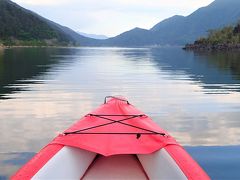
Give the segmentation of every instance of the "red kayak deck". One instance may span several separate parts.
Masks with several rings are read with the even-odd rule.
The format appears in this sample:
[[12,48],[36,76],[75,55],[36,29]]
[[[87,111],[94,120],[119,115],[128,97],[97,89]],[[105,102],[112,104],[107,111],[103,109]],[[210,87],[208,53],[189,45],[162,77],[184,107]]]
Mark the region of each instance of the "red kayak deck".
[[187,179],[210,179],[202,169],[178,143],[167,132],[162,129],[146,115],[132,105],[124,98],[112,97],[111,98],[95,110],[85,116],[68,129],[61,134],[60,134],[51,142],[45,147],[13,176],[12,179],[30,179],[64,147],[74,147],[105,156],[133,154],[144,155],[151,154],[164,148],[182,171]]

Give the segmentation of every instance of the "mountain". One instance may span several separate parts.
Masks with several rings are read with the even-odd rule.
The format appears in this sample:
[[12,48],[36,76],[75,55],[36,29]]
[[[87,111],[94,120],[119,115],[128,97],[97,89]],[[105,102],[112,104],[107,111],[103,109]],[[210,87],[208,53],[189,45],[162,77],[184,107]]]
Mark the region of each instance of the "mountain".
[[91,38],[94,39],[101,39],[99,40],[103,39],[107,39],[110,38],[104,35],[92,34],[82,32],[78,32],[79,34],[85,37]]
[[221,28],[227,25],[231,25],[237,23],[238,20],[240,20],[240,0],[216,0],[206,7],[202,7],[188,16],[179,18],[177,21],[169,22],[168,27],[161,27],[162,23],[156,25],[150,30],[160,33],[164,36],[172,36],[172,43],[174,43],[174,39],[176,42],[183,43],[192,42],[196,39],[202,36],[206,36],[208,31],[208,30]]
[[92,46],[143,46],[166,45],[182,45],[193,42],[200,37],[204,37],[207,36],[209,30],[221,28],[228,25],[235,25],[240,19],[240,0],[216,0],[209,5],[201,8],[197,10],[188,16],[181,16],[177,15],[164,20],[155,25],[150,29],[135,28],[111,38],[105,39],[96,39],[83,36],[67,27],[63,26],[44,18],[33,12],[23,8],[9,0],[0,0],[0,44],[11,45],[69,45]]
[[42,17],[37,14],[33,12],[23,8],[15,3],[9,0],[0,0],[0,44],[11,45],[79,45],[83,45],[90,44],[91,41],[97,43],[93,40],[80,35],[74,31],[66,27],[60,25]]
[[69,37],[71,39],[78,45],[83,46],[95,46],[99,44],[100,40],[90,38],[83,36],[69,28],[65,26],[60,25],[54,22],[49,20],[42,17],[39,17],[43,19],[44,19],[46,23],[47,23],[54,29],[63,33]]
[[123,33],[115,37],[107,39],[107,40],[102,41],[103,44],[107,46],[134,46],[151,45],[155,40],[154,35],[148,30],[139,28],[135,28],[131,30]]
[[174,16],[173,16],[164,20],[157,24],[153,26],[150,30],[153,31],[159,31],[161,29],[169,30],[169,28],[174,29],[177,23],[179,26],[183,21],[185,17],[184,16],[176,15]]
[[149,30],[137,28],[131,30],[123,33],[115,37],[103,41],[103,45],[120,46],[137,46],[160,45],[183,45],[187,43],[191,43],[200,37],[207,35],[210,29],[216,29],[221,28],[227,25],[233,25],[237,23],[240,19],[240,0],[216,0],[209,5],[205,7],[200,8],[188,16],[174,16],[164,20],[155,25]]

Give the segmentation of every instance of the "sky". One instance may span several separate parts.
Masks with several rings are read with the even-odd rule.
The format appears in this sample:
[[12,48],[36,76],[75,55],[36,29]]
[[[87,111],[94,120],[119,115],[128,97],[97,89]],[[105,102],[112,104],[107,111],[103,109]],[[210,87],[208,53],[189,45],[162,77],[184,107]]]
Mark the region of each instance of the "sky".
[[93,34],[99,34],[109,36],[107,37],[112,37],[136,27],[149,29],[156,24],[161,21],[174,15],[183,15],[185,16],[190,14],[199,8],[208,5],[215,0],[12,0],[23,7],[33,11],[44,17],[60,24],[68,27],[76,31]]

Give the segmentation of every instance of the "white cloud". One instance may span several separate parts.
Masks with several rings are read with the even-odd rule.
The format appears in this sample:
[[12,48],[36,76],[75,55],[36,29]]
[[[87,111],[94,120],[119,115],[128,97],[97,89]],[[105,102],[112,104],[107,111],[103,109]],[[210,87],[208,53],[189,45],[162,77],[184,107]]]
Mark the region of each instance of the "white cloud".
[[66,4],[70,1],[66,0],[12,0],[17,3],[26,5],[39,6],[46,6],[59,5]]
[[112,8],[116,9],[127,8],[135,9],[142,8],[149,9],[147,8],[154,9],[166,7],[175,7],[194,8],[206,5],[213,1],[214,0],[181,0],[181,2],[178,0],[167,0],[169,1],[163,0],[100,0],[102,1],[96,0],[13,0],[13,1],[21,4],[38,6],[40,5],[44,6],[55,5],[67,5],[67,4],[71,6],[74,5],[78,5],[77,8],[80,7],[84,6],[90,8],[98,9],[107,8]]

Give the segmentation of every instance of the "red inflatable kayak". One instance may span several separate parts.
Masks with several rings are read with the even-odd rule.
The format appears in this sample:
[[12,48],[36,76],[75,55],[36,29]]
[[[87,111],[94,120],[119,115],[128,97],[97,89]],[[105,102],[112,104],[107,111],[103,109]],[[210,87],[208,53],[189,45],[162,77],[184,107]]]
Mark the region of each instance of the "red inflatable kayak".
[[58,136],[38,153],[11,178],[14,179],[198,179],[209,179],[208,175],[201,168],[190,156],[169,134],[152,121],[149,117],[129,103],[126,99],[118,97],[106,97],[103,105],[85,116],[68,129]]

